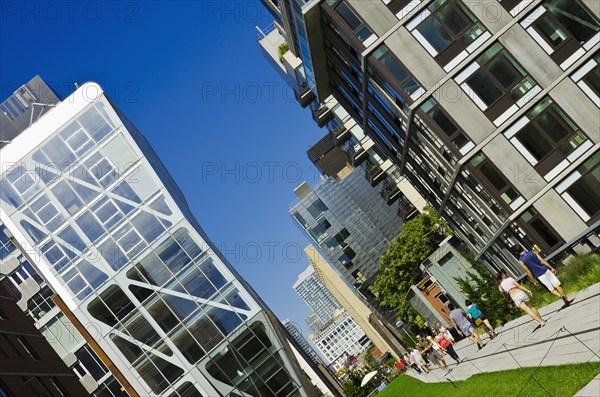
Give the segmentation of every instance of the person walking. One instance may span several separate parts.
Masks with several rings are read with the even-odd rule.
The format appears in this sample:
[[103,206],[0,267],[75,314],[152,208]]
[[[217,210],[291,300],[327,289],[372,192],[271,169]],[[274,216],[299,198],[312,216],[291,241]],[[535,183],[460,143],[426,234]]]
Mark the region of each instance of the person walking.
[[425,338],[429,343],[430,348],[428,357],[431,362],[432,363],[439,366],[443,370],[447,370],[447,364],[443,357],[443,351],[440,345],[429,335]]
[[417,372],[418,374],[422,374],[422,371],[417,364],[416,361],[411,352],[411,354],[406,354],[405,357],[411,368]]
[[540,255],[532,251],[527,251],[520,245],[516,245],[511,248],[512,252],[519,257],[518,263],[527,274],[529,278],[536,287],[541,283],[554,295],[563,300],[565,306],[569,306],[573,300],[568,300],[561,286],[561,283],[555,275],[557,271]]
[[442,331],[438,331],[437,335],[435,336],[435,340],[439,345],[439,346],[447,352],[450,356],[452,358],[459,364],[460,363],[460,359],[458,355],[455,351],[454,349],[451,341],[447,339]]
[[532,294],[532,292],[523,286],[511,277],[507,277],[505,273],[501,272],[497,276],[500,291],[504,294],[508,294],[516,306],[520,308],[528,314],[535,320],[538,321],[541,327],[545,326],[546,322],[536,308],[531,303],[529,298]]
[[479,320],[484,327],[486,332],[489,336],[490,340],[495,338],[497,336],[490,322],[485,314],[481,312],[477,306],[477,304],[472,302],[473,301],[466,299],[465,303],[467,306],[466,313],[469,319],[471,319],[477,327],[477,320]]
[[429,373],[430,371],[429,367],[428,366],[425,362],[422,356],[420,351],[416,348],[414,348],[411,354],[414,363],[420,367],[425,373]]
[[436,326],[436,330],[442,333],[446,339],[453,343],[455,342],[455,340],[450,331],[444,326],[440,323],[437,323]]
[[472,324],[467,317],[466,313],[460,308],[456,308],[452,302],[448,303],[448,308],[450,311],[449,318],[452,324],[459,334],[463,335],[468,338],[472,341],[477,344],[478,348],[479,349],[483,348],[484,344],[480,337],[474,332],[475,328]]

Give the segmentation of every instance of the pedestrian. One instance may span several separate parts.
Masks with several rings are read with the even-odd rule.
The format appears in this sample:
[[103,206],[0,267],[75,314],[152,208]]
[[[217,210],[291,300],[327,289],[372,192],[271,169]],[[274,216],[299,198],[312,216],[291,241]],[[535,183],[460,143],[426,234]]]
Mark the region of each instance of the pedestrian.
[[432,363],[439,366],[443,370],[447,369],[447,364],[442,356],[443,352],[440,346],[431,336],[427,336],[427,340],[429,341],[430,345],[429,358]]
[[452,345],[452,342],[447,339],[442,331],[439,331],[435,337],[436,342],[440,345],[440,347],[446,351],[457,363],[458,364],[460,363],[460,359],[458,355],[455,351]]
[[507,277],[505,273],[501,272],[496,276],[499,283],[499,290],[504,294],[508,294],[516,306],[520,308],[528,314],[535,320],[538,321],[541,327],[545,326],[545,322],[538,311],[531,303],[529,298],[532,294],[532,292],[523,286],[511,277]]
[[538,287],[540,282],[554,295],[563,300],[565,306],[569,306],[573,300],[568,300],[561,286],[561,283],[555,275],[557,271],[540,255],[532,251],[527,251],[520,245],[516,245],[511,248],[512,252],[519,257],[519,264],[527,274],[529,278],[536,287]]
[[428,366],[425,362],[422,356],[420,351],[416,348],[414,348],[411,354],[413,360],[415,364],[422,369],[425,373],[429,373],[430,371],[429,367]]
[[467,317],[465,312],[460,308],[456,308],[452,302],[448,303],[448,307],[450,311],[449,317],[452,324],[459,334],[463,335],[468,338],[472,341],[477,344],[479,350],[484,346],[483,342],[479,336],[474,332],[475,328],[472,324]]
[[421,336],[422,335],[417,335],[417,348],[422,356],[424,361],[429,365],[430,364],[429,355],[430,352],[432,348],[432,344],[426,339]]
[[406,354],[405,357],[411,368],[417,372],[418,374],[422,374],[422,372],[418,365],[417,365],[415,360],[413,356],[412,355],[412,351],[411,354]]
[[477,327],[478,323],[477,319],[481,321],[479,322],[483,325],[486,332],[489,336],[490,340],[495,338],[497,336],[495,332],[486,315],[478,308],[476,303],[474,303],[470,300],[467,299],[464,304],[468,306],[466,312],[468,317],[474,322]]
[[455,340],[450,331],[444,326],[440,323],[437,323],[436,328],[436,330],[442,333],[446,339],[453,343],[455,342]]

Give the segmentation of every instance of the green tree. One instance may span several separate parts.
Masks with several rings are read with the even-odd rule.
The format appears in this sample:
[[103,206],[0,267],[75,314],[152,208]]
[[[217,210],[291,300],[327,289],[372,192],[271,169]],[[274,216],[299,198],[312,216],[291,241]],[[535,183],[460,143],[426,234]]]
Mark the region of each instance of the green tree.
[[492,325],[500,325],[520,316],[522,314],[519,309],[514,306],[508,305],[504,297],[498,288],[498,285],[493,274],[480,264],[472,263],[474,271],[467,273],[467,279],[455,278],[465,296],[472,301],[477,304],[478,308],[489,318]]
[[362,378],[364,378],[365,372],[360,370],[350,370],[347,374],[346,379],[342,383],[342,388],[346,397],[366,397],[373,390],[368,387],[369,386],[361,387]]
[[401,234],[397,237],[396,241],[388,246],[386,253],[380,259],[379,267],[381,271],[370,288],[382,306],[394,310],[402,321],[422,326],[423,320],[407,301],[405,297],[411,285],[420,281],[422,274],[419,266],[436,248],[442,240],[451,234],[446,224],[435,212],[430,206],[423,212],[404,224]]

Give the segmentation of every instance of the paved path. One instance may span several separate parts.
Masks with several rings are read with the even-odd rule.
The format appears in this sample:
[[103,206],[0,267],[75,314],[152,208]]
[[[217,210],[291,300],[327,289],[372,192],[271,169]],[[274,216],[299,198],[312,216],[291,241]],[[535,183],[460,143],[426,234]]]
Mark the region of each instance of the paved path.
[[[437,368],[427,375],[417,375],[413,370],[407,373],[424,382],[438,382],[450,380],[464,380],[477,373],[489,372],[526,367],[557,365],[593,361],[600,361],[600,282],[570,297],[576,300],[567,308],[562,308],[562,301],[555,302],[541,309],[540,312],[547,323],[545,327],[536,329],[537,323],[528,316],[524,316],[504,325],[501,329],[497,329],[498,337],[490,341],[486,339],[487,345],[478,351],[476,345],[465,339],[455,344],[455,349],[462,360],[459,366],[446,354],[445,359],[453,370],[449,375],[445,376],[444,371]],[[600,378],[596,378],[588,387],[600,389]],[[579,392],[592,393],[587,388]],[[600,396],[595,390],[593,396]]]

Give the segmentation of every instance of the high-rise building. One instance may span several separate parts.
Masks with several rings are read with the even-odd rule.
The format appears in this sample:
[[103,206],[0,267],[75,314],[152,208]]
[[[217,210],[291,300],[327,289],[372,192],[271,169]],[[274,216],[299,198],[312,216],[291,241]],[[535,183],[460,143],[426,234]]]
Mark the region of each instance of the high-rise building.
[[307,235],[339,272],[347,283],[358,288],[367,280],[379,272],[379,257],[384,254],[388,246],[401,231],[403,222],[396,209],[388,205],[378,192],[365,177],[363,167],[356,168],[346,167],[350,170],[340,178],[325,176],[317,183],[311,187],[305,182],[294,190],[299,199],[291,204],[289,212],[302,231]]
[[322,354],[328,360],[328,364],[332,364],[335,371],[339,370],[348,356],[357,354],[365,350],[371,344],[369,339],[350,315],[342,306],[317,276],[312,266],[308,266],[306,270],[300,274],[297,281],[293,287],[303,300],[314,312],[306,319],[312,331],[308,336]]
[[307,323],[313,332],[317,332],[333,320],[335,311],[342,307],[335,298],[320,281],[316,276],[312,267],[308,266],[298,277],[298,280],[294,283],[293,288],[307,305],[311,308],[312,312],[306,319]]
[[78,396],[90,396],[85,388],[80,384],[76,375],[68,368],[48,342],[35,326],[32,319],[26,316],[17,304],[19,292],[4,276],[0,276],[0,396],[47,396],[51,397]]
[[87,82],[16,136],[1,150],[0,220],[25,252],[30,252],[31,264],[56,295],[55,303],[77,329],[91,339],[90,345],[124,376],[130,387],[129,394],[148,396],[309,396],[308,386],[304,383],[274,316],[248,284],[240,277],[208,239],[189,209],[181,192],[144,137],[110,101],[97,84]]
[[338,371],[346,363],[349,356],[356,356],[364,351],[369,347],[371,342],[364,332],[353,319],[347,311],[343,310],[338,310],[332,322],[318,332],[308,335],[310,339],[329,361],[334,371]]
[[600,140],[598,117],[600,102],[600,2],[593,0],[502,1],[462,0],[294,0],[280,1],[262,0],[275,17],[274,30],[259,41],[264,48],[279,34],[288,42],[289,51],[282,56],[283,69],[296,81],[295,90],[301,106],[310,106],[318,126],[327,126],[334,140],[346,150],[351,163],[371,161],[374,172],[384,173],[390,190],[398,189],[420,209],[419,195],[443,217],[475,258],[494,268],[522,274],[508,248],[511,244],[536,245],[547,255],[576,239],[580,234],[600,229],[600,196],[597,189],[600,164]]
[[340,275],[319,252],[313,245],[309,245],[304,250],[316,275],[322,283],[332,294],[336,299],[349,314],[375,346],[382,352],[388,352],[398,357],[406,352],[395,333],[396,330],[384,319],[383,320],[351,289]]

